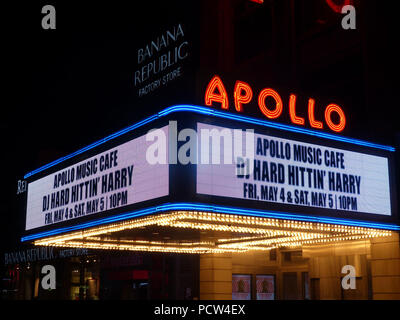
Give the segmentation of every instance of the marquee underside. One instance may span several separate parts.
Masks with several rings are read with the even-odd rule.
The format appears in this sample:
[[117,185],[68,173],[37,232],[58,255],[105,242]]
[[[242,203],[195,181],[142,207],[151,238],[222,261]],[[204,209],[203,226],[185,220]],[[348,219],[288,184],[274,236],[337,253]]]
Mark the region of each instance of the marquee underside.
[[209,253],[242,252],[253,250],[270,250],[276,248],[297,248],[307,245],[330,243],[391,236],[391,231],[372,228],[334,224],[287,220],[201,211],[186,211],[178,210],[132,219],[44,238],[34,241],[34,245],[43,246],[72,247],[108,250],[120,250],[158,252],[191,253]]

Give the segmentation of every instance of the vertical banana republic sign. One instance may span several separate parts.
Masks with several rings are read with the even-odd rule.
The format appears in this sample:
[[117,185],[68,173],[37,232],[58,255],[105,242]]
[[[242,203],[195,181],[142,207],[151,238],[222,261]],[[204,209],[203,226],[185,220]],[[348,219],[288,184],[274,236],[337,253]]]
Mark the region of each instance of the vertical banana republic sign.
[[137,58],[138,68],[134,74],[134,85],[137,90],[138,96],[142,97],[166,85],[170,82],[175,80],[183,75],[183,68],[182,64],[183,60],[187,59],[189,55],[189,43],[186,39],[185,34],[185,29],[182,24],[178,24],[166,30],[137,51]]

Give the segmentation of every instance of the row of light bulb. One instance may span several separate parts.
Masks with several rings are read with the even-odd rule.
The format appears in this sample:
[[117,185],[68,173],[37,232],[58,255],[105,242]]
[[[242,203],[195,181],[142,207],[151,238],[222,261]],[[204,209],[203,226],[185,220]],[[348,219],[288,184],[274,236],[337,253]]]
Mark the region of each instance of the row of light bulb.
[[[119,222],[46,238],[35,241],[35,245],[74,246],[101,249],[109,249],[142,251],[199,253],[204,252],[229,252],[253,250],[269,250],[276,247],[297,246],[336,241],[354,240],[390,236],[390,231],[369,228],[286,220],[227,214],[210,212],[188,211],[174,211],[169,213],[165,213]],[[105,238],[100,236],[126,230],[146,228],[150,226],[168,227],[233,233],[250,234],[254,236],[220,239],[212,243],[206,243],[162,242],[134,240],[128,240],[120,241],[109,237]]]

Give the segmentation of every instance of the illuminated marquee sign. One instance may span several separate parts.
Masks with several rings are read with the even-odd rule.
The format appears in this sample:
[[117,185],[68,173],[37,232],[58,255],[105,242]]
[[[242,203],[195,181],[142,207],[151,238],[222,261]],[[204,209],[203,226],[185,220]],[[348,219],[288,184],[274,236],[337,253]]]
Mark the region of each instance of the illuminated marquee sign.
[[[28,184],[28,191],[26,221],[26,230],[37,228],[111,210],[147,200],[158,198],[169,194],[169,170],[167,164],[149,164],[146,158],[146,151],[151,142],[146,142],[146,136],[141,136],[113,148],[32,182]],[[168,138],[168,126],[161,129]]]
[[[278,92],[271,88],[264,88],[259,92],[257,100],[259,108],[263,115],[269,119],[276,119],[280,117],[283,111],[284,105],[283,101]],[[205,96],[205,105],[211,106],[215,103],[219,103],[222,109],[229,110],[229,103],[228,94],[220,77],[214,76],[209,83],[206,89]],[[325,107],[324,117],[325,123],[331,131],[338,132],[343,131],[346,125],[346,120],[345,113],[339,105],[332,103]],[[234,89],[234,104],[236,111],[243,112],[244,106],[252,101],[253,97],[253,92],[251,86],[245,82],[237,80]],[[315,100],[311,98],[308,101],[308,121],[311,127],[317,129],[324,129],[324,122],[315,118]],[[298,125],[305,125],[305,119],[300,117],[296,114],[296,95],[291,94],[289,98],[288,107],[290,118],[292,123]],[[267,98],[271,99],[274,105],[271,106],[266,103]],[[336,114],[338,119],[332,120],[332,114]]]
[[[240,156],[227,155],[232,159],[231,163],[225,162],[227,150],[221,146],[219,158],[224,159],[224,163],[197,164],[197,187],[196,192],[199,194],[255,201],[265,204],[266,209],[270,208],[267,203],[282,205],[287,205],[288,211],[293,206],[311,207],[325,209],[390,216],[392,211],[391,205],[388,158],[384,157],[330,147],[255,133],[254,138],[254,156],[250,157],[243,151]],[[197,129],[218,132],[225,132],[234,130],[201,123],[197,123]],[[215,136],[223,142],[225,146],[233,143],[227,139],[235,139],[233,134],[226,136]],[[199,140],[199,145],[204,141]]]

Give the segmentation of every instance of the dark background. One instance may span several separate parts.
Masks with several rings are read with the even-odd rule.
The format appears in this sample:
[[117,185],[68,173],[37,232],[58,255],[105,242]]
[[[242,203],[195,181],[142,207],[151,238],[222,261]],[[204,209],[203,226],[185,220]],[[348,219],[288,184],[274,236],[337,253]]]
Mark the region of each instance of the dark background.
[[[257,87],[274,87],[285,97],[292,92],[298,94],[299,104],[314,96],[321,106],[333,101],[344,107],[348,120],[345,135],[380,143],[397,146],[399,129],[398,112],[398,21],[395,1],[380,1],[366,0],[354,2],[357,12],[357,30],[342,30],[340,23],[342,15],[332,11],[323,0],[294,0],[266,1],[262,6],[243,0],[197,1],[135,1],[129,6],[124,2],[40,1],[18,2],[1,6],[2,32],[2,71],[3,83],[0,124],[2,144],[1,163],[1,242],[4,250],[13,251],[17,248],[24,225],[25,211],[22,195],[16,195],[18,181],[28,172],[91,143],[129,125],[174,103],[184,102],[201,104],[201,95],[194,96],[187,88],[196,73],[189,72],[185,81],[179,81],[145,99],[138,99],[133,83],[134,72],[137,68],[137,49],[145,45],[169,26],[182,22],[189,26],[193,52],[192,59],[193,67],[208,76],[217,73],[223,75],[228,82],[237,79],[250,82]],[[56,7],[56,30],[42,30],[41,25],[41,7],[50,3]],[[201,82],[196,91],[203,92],[205,85]]]
[[[138,68],[136,51],[179,22],[189,27],[189,21],[193,21],[194,4],[183,1],[134,2],[130,5],[120,1],[99,2],[65,1],[32,1],[24,3],[9,4],[2,11],[4,37],[2,42],[3,60],[3,81],[2,114],[0,121],[3,150],[1,158],[3,170],[1,188],[1,242],[6,251],[12,251],[18,248],[22,231],[25,227],[24,194],[17,195],[17,183],[26,173],[83,147],[165,108],[170,96],[176,96],[176,91],[183,82],[173,83],[165,90],[160,90],[148,98],[138,99],[137,90],[133,85],[134,73]],[[45,4],[52,4],[56,9],[56,30],[44,30],[41,26],[42,15],[41,10]],[[192,30],[185,29],[185,37],[191,37]],[[185,100],[185,94],[180,98]]]

